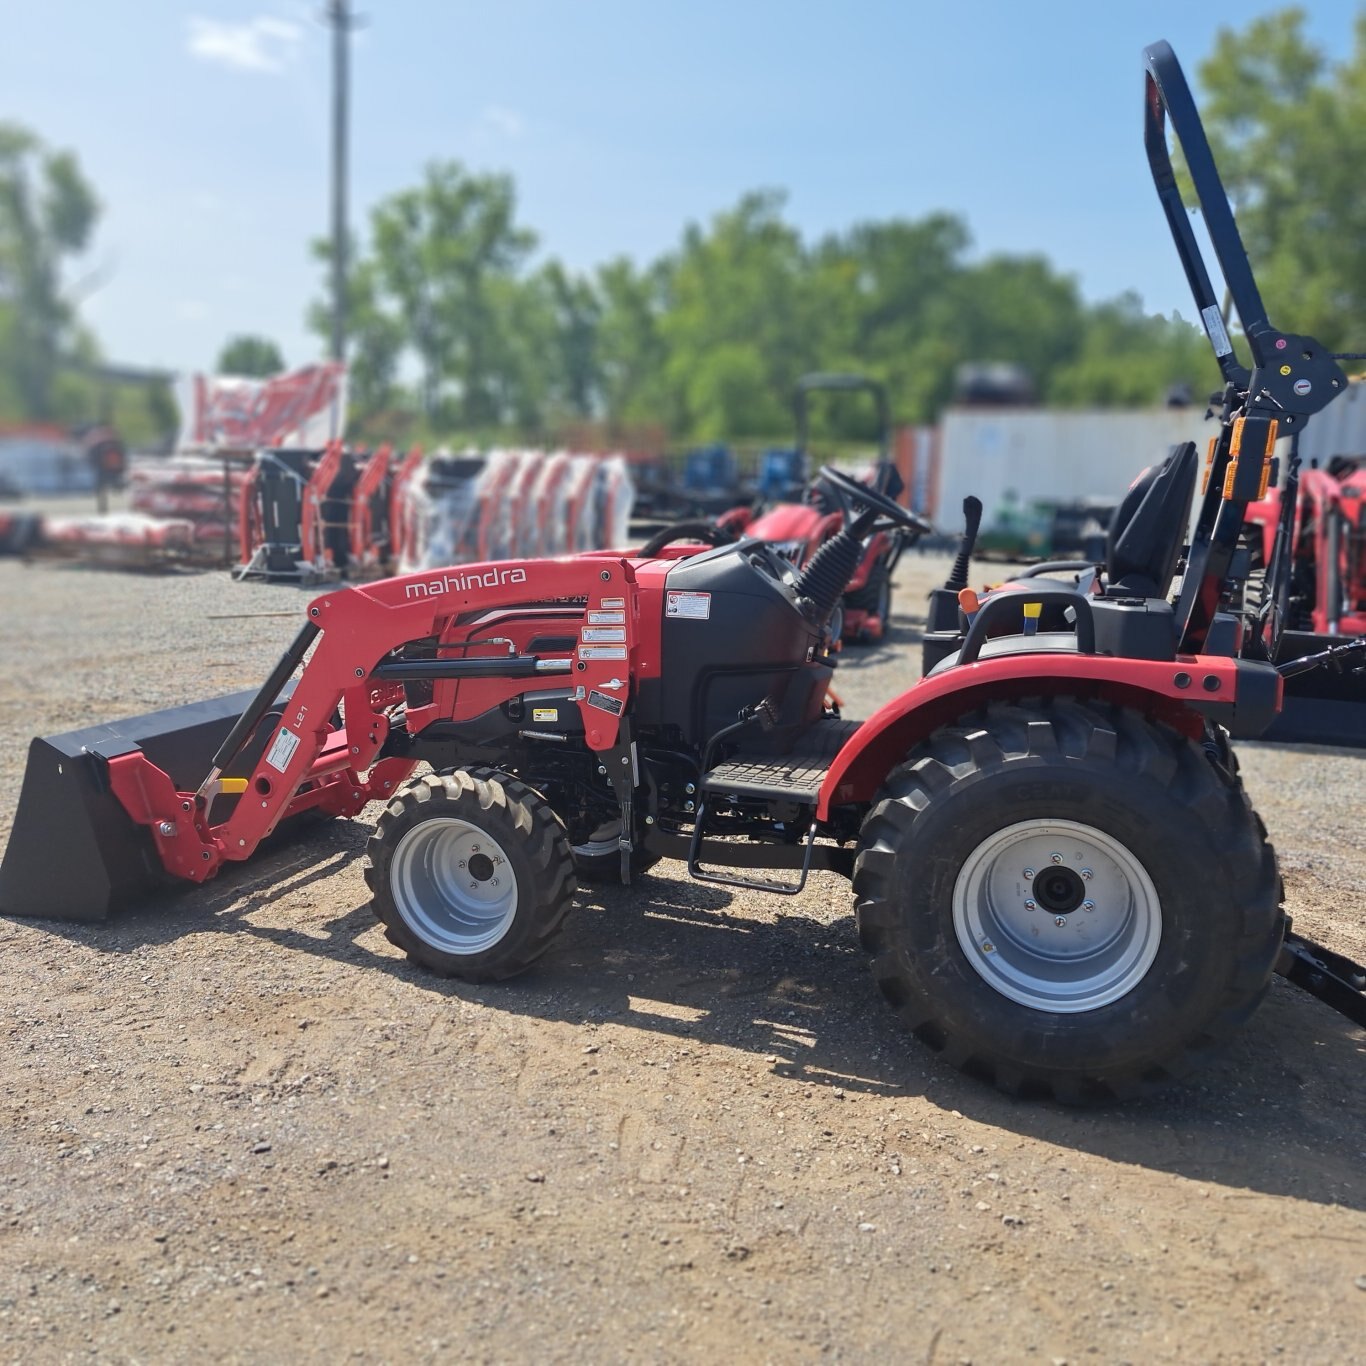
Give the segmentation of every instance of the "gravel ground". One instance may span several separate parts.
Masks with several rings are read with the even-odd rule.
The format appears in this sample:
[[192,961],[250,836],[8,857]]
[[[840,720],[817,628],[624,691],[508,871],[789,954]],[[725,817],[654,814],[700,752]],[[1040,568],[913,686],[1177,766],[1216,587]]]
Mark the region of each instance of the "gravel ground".
[[[668,862],[635,889],[585,890],[561,940],[533,974],[496,988],[440,982],[412,969],[374,927],[359,870],[365,823],[334,822],[309,840],[96,927],[1,919],[0,1188],[0,1360],[552,1360],[1231,1361],[1360,1359],[1366,1316],[1366,1153],[1362,1031],[1278,980],[1248,1028],[1192,1082],[1157,1102],[1092,1113],[1011,1101],[947,1070],[900,1030],[875,993],[853,930],[847,885],[828,874],[790,901],[692,884]],[[29,737],[259,683],[292,633],[305,597],[287,588],[233,584],[220,574],[155,577],[0,562],[0,840],[7,838]],[[1290,908],[1300,928],[1366,958],[1357,904],[1364,881],[1357,756],[1242,745],[1245,780],[1279,848]],[[901,569],[896,629],[889,645],[852,655],[837,681],[851,714],[865,713],[916,675],[916,610],[944,562],[910,558]]]

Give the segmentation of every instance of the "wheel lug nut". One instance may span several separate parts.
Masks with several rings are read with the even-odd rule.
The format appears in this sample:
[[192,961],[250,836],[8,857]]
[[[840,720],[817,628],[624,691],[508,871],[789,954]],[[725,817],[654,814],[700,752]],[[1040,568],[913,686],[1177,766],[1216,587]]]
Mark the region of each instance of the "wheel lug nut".
[[1023,870],[1023,878],[1030,881],[1035,875],[1035,870],[1032,868],[1027,868]]
[[1088,912],[1094,911],[1095,907],[1094,901],[1088,899],[1082,902],[1082,910]]
[[1084,880],[1091,880],[1094,876],[1093,871],[1089,868],[1083,868],[1081,871],[1081,875]]
[[1049,858],[1053,864],[1060,864],[1064,861],[1062,855],[1058,853],[1052,853]]
[[1066,918],[1060,915],[1055,917],[1054,922],[1056,927],[1065,927],[1067,923]]
[[458,861],[458,867],[462,869],[465,868],[466,864],[465,860],[462,859]]
[[1025,909],[1028,911],[1033,911],[1036,907],[1036,902],[1032,899],[1026,899],[1023,904]]
[[994,952],[994,945],[989,941],[983,941],[981,947],[983,952],[988,954]]
[[475,853],[479,852],[479,844],[471,844],[471,851]]
[[499,882],[499,878],[495,877],[491,879],[491,886],[497,886]]

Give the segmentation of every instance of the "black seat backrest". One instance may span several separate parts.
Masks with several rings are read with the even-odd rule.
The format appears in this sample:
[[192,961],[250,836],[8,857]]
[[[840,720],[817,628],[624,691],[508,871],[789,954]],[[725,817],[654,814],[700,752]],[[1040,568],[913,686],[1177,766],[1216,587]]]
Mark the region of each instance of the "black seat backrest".
[[1165,598],[1169,593],[1186,533],[1200,463],[1194,442],[1173,446],[1164,461],[1143,471],[1128,490],[1112,518],[1107,536],[1107,597]]

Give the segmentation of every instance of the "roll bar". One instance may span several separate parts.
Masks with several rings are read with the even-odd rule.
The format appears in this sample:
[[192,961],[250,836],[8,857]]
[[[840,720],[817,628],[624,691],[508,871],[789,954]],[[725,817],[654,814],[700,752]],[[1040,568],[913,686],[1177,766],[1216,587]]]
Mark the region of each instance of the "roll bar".
[[[1245,411],[1279,419],[1287,435],[1302,428],[1305,420],[1346,389],[1346,377],[1330,353],[1313,338],[1281,333],[1270,323],[1193,97],[1179,62],[1165,40],[1145,48],[1145,146],[1155,186],[1200,315],[1225,380],[1246,396]],[[1183,152],[1219,265],[1241,323],[1253,364],[1250,371],[1237,361],[1210,277],[1180,194],[1165,137],[1168,120]]]

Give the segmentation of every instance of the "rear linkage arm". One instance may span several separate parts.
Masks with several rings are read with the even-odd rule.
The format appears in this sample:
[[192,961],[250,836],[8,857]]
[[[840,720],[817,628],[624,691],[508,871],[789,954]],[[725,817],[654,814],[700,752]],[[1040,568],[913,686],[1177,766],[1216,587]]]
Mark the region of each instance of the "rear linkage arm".
[[1287,932],[1275,966],[1276,973],[1313,995],[1360,1026],[1366,1028],[1366,967],[1300,936]]

